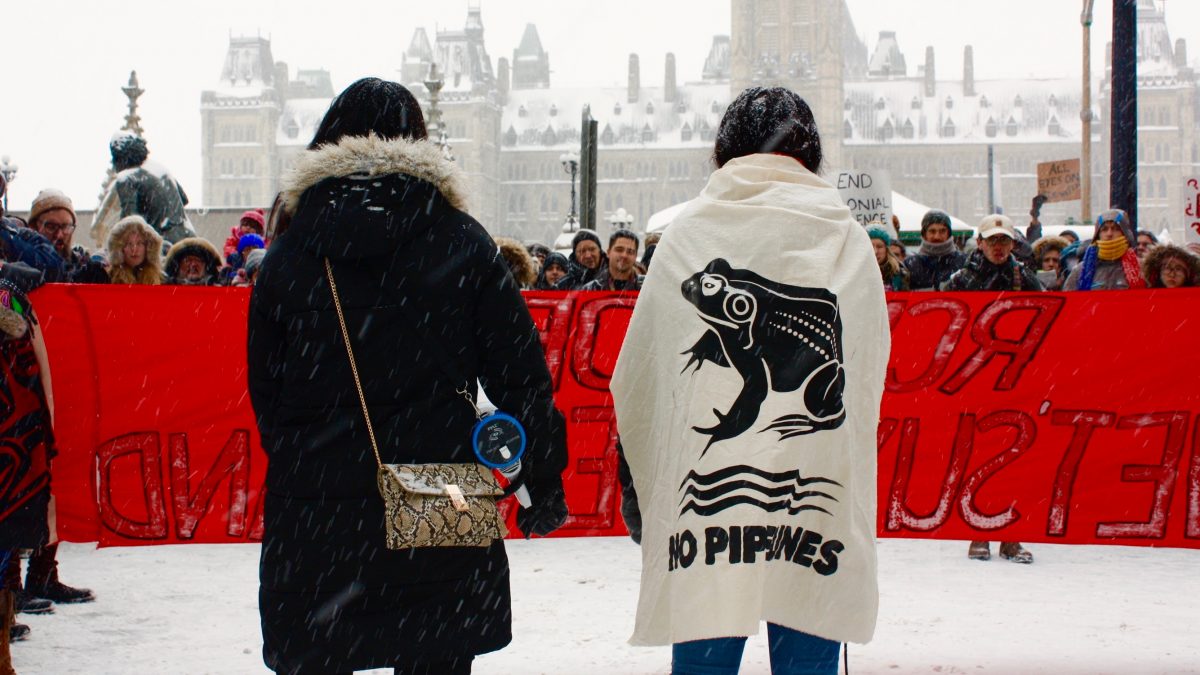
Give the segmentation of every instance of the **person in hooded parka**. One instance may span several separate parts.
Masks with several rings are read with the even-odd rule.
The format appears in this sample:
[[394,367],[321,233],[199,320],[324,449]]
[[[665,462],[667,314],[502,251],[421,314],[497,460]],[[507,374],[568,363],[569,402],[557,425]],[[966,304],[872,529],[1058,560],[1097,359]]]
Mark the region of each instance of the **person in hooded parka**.
[[428,139],[418,100],[400,84],[367,77],[351,85],[334,100],[308,148],[284,182],[283,203],[291,222],[264,260],[250,301],[248,335],[249,391],[268,460],[259,595],[266,665],[278,673],[337,673],[391,666],[398,673],[468,674],[474,656],[499,649],[511,641],[509,570],[502,539],[486,547],[437,547],[391,550],[385,544],[384,507],[376,482],[377,467],[324,267],[330,261],[383,463],[475,462],[470,436],[477,414],[438,364],[435,350],[458,362],[458,371],[479,381],[491,402],[523,423],[529,439],[522,470],[533,506],[518,510],[517,523],[525,534],[548,535],[567,518],[561,474],[566,464],[565,423],[553,405],[551,381],[534,324],[495,242],[467,212],[463,173]]
[[611,384],[619,431],[642,511],[642,582],[632,644],[673,646],[673,673],[736,673],[745,641],[766,620],[773,673],[837,673],[839,642],[869,642],[876,624],[876,437],[890,338],[883,288],[870,239],[820,172],[821,145],[811,109],[797,94],[782,88],[751,88],[736,98],[720,123],[714,155],[716,167],[701,195],[679,214],[663,236],[635,308]]

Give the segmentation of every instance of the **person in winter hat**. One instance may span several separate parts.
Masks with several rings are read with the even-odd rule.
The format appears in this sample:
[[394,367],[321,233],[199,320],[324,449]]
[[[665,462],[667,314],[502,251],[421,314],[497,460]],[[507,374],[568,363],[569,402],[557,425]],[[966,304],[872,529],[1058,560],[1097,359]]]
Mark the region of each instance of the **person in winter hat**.
[[91,234],[94,242],[105,241],[117,221],[132,215],[141,216],[161,238],[171,243],[196,235],[184,209],[189,200],[177,180],[163,167],[148,161],[148,150],[145,140],[132,132],[122,131],[111,137],[110,148],[113,168],[117,173],[93,219]]
[[1155,246],[1148,251],[1143,262],[1143,276],[1149,288],[1176,288],[1197,286],[1200,281],[1200,257],[1187,249],[1171,244],[1161,244]]
[[[1012,222],[1006,215],[987,215],[979,225],[978,247],[971,255],[965,267],[953,275],[945,287],[949,291],[1040,291],[1044,289],[1035,274],[1016,259],[1012,252],[1018,237]],[[1028,564],[1033,562],[1033,555],[1018,542],[1002,542],[998,551],[1001,557],[1012,562]],[[989,541],[971,541],[968,550],[968,558],[987,561],[991,557]]]
[[537,263],[524,245],[513,239],[505,237],[494,237],[501,255],[508,266],[519,288],[523,290],[532,289],[537,280]]
[[566,256],[557,252],[551,252],[547,256],[541,267],[535,286],[535,290],[562,290],[557,287],[558,282],[567,276],[570,264]]
[[163,283],[162,252],[163,240],[155,230],[140,216],[133,215],[123,218],[112,228],[107,242],[108,258],[110,262],[109,275],[111,283],[118,284],[159,285]]
[[72,245],[73,235],[76,229],[76,214],[69,196],[56,189],[44,189],[36,196],[31,207],[29,217],[29,227],[46,237],[52,244],[56,253],[65,262],[64,280],[71,283],[108,283],[108,275],[103,257],[91,255],[82,245]]
[[931,210],[922,218],[921,229],[922,242],[918,253],[904,259],[904,264],[909,273],[910,286],[912,290],[939,290],[948,279],[966,264],[967,256],[957,248],[952,238],[952,226],[950,217],[942,211]]
[[182,240],[171,246],[165,258],[164,269],[168,284],[181,285],[215,286],[220,284],[220,273],[221,261],[219,252],[213,244],[207,240],[199,237],[193,237]]
[[[20,504],[0,516],[0,578],[5,579],[0,591],[1,644],[26,639],[30,628],[13,620],[15,611],[46,613],[54,611],[52,601],[32,596],[23,588],[18,549],[32,549],[30,584],[45,593],[48,582],[58,583],[54,546],[48,546],[50,510],[50,461],[54,455],[54,438],[50,403],[52,399],[45,348],[28,296],[44,283],[61,279],[63,263],[43,236],[4,217],[0,227],[0,367],[7,403],[0,407],[0,445],[19,451],[12,456],[8,470],[29,487]],[[0,668],[8,666],[7,651],[0,649]]]
[[580,290],[594,279],[607,263],[600,239],[593,230],[581,229],[574,236],[572,242],[572,251],[569,257],[570,266],[567,277],[559,282],[558,287],[563,290]]
[[[290,225],[273,240],[249,300],[247,353],[249,393],[268,462],[265,482],[259,598],[265,664],[278,673],[335,673],[386,667],[405,673],[469,674],[475,656],[502,648],[512,640],[510,574],[503,538],[484,546],[387,548],[377,464],[476,463],[471,438],[477,410],[459,389],[478,380],[489,400],[524,426],[527,444],[520,473],[532,503],[516,507],[516,524],[527,535],[545,536],[568,518],[562,476],[567,464],[565,421],[554,405],[553,384],[530,312],[490,234],[467,211],[467,175],[429,139],[418,99],[401,84],[365,77],[335,97],[310,144],[281,183]],[[343,316],[368,410],[364,414],[343,337]],[[377,459],[371,436],[379,438]]]
[[240,236],[235,251],[226,257],[226,264],[222,272],[223,281],[230,284],[242,269],[247,256],[251,251],[265,248],[265,240],[254,232]]
[[1011,220],[1006,216],[998,214],[987,216],[981,221],[977,239],[978,247],[970,256],[965,266],[951,277],[943,289],[950,291],[1002,291],[1009,290],[1040,291],[1045,290],[1033,271],[1017,260],[1013,253],[1017,238],[1017,233]]
[[890,234],[881,227],[869,227],[867,232],[873,246],[875,258],[878,264],[881,278],[886,290],[893,291],[910,291],[909,272],[891,251],[892,240]]
[[1071,272],[1064,285],[1064,290],[1070,291],[1138,289],[1147,287],[1141,273],[1141,266],[1136,254],[1136,237],[1133,225],[1126,213],[1118,208],[1102,212],[1098,217],[1093,239],[1082,255],[1081,262]]
[[231,283],[232,286],[254,286],[256,282],[258,273],[266,256],[266,249],[256,249],[249,252],[246,257],[246,261],[242,268],[237,274]]
[[1032,247],[1036,268],[1040,272],[1053,272],[1055,276],[1053,282],[1045,285],[1048,291],[1060,291],[1066,277],[1064,273],[1062,264],[1063,252],[1071,243],[1065,238],[1056,236],[1045,236],[1036,241]]
[[[639,505],[643,571],[633,645],[672,644],[672,672],[736,672],[746,640],[766,621],[774,672],[837,673],[840,642],[871,640],[878,611],[876,564],[876,436],[890,341],[885,296],[871,242],[833,186],[821,177],[822,148],[811,108],[796,94],[784,88],[746,89],[730,104],[720,124],[713,154],[716,167],[702,193],[679,213],[664,234],[630,321],[611,383],[618,430]],[[824,495],[796,496],[796,480]],[[799,533],[807,533],[811,546],[800,548]]]
[[551,253],[551,249],[547,246],[539,242],[535,242],[527,245],[527,249],[529,253],[534,259],[539,270],[544,263],[547,256]]
[[1136,246],[1135,250],[1137,256],[1140,261],[1145,259],[1146,255],[1159,243],[1157,238],[1152,232],[1145,230],[1141,230],[1136,233]]
[[265,238],[266,217],[262,209],[252,209],[246,211],[241,215],[238,225],[230,229],[230,236],[225,240],[223,251],[225,258],[237,252],[240,238],[247,234],[255,234]]

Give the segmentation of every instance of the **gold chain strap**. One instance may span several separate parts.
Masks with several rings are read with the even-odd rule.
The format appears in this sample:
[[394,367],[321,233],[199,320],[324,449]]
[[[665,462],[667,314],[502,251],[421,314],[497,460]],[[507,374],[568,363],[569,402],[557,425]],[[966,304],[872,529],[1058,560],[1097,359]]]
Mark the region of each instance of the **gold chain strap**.
[[345,321],[330,262],[326,257],[324,263],[327,276],[331,289],[344,343],[347,351],[356,388],[361,405],[371,443],[378,464],[381,468],[382,464],[369,414],[351,345],[350,339]]

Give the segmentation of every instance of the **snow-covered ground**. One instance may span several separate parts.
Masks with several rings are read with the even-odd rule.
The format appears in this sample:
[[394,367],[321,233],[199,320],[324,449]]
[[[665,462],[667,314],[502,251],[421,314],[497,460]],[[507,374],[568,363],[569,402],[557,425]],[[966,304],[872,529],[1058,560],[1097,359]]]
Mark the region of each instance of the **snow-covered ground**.
[[[849,647],[850,673],[1200,673],[1200,551],[1032,545],[1037,561],[1029,567],[998,560],[980,563],[965,558],[966,543],[887,540],[880,542],[881,610],[876,638],[870,645]],[[118,673],[264,673],[256,604],[258,547],[250,545],[196,545],[97,550],[90,546],[64,544],[59,551],[63,581],[92,588],[100,599],[90,605],[60,606],[54,616],[19,616],[34,629],[31,640],[12,646],[19,674]],[[637,547],[622,537],[511,542],[516,639],[506,650],[476,659],[476,674],[660,674],[669,672],[669,648],[632,648],[625,643],[632,627],[640,563]],[[761,635],[749,641],[742,673],[769,673],[765,644]]]

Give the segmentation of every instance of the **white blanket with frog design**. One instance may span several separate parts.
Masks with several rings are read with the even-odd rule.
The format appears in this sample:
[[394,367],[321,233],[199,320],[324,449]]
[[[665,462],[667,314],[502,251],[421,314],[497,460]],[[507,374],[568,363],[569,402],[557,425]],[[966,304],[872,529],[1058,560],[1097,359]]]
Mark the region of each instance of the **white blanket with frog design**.
[[625,339],[611,385],[622,442],[635,482],[643,517],[643,572],[633,644],[654,645],[756,633],[764,620],[832,640],[866,642],[873,636],[878,604],[875,545],[876,501],[876,432],[890,339],[884,295],[871,243],[831,185],[789,157],[762,154],[736,159],[714,172],[702,194],[679,214],[660,241]]

